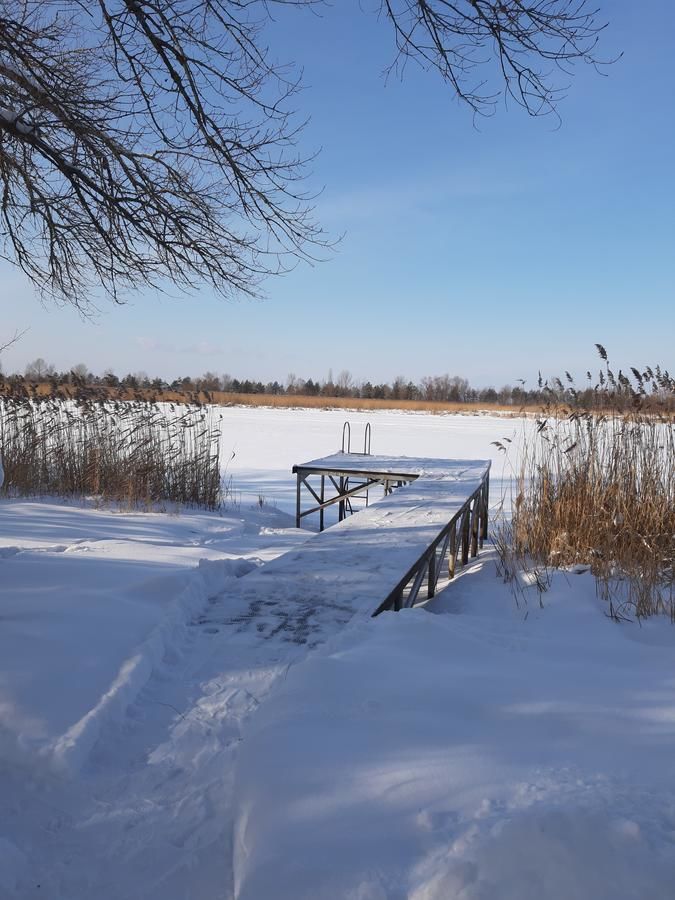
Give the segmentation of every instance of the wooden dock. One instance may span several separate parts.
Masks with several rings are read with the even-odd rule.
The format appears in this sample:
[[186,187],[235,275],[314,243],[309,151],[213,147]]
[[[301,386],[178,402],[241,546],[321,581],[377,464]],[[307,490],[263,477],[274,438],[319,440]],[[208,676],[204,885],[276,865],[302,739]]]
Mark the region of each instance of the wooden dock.
[[[357,584],[361,602],[369,604],[374,616],[386,609],[400,609],[434,596],[442,568],[447,565],[447,576],[452,579],[457,568],[476,555],[487,535],[490,462],[485,460],[450,460],[380,456],[352,453],[338,453],[294,466],[297,482],[296,522],[299,526],[305,516],[319,513],[321,530],[324,526],[324,510],[334,504],[338,504],[338,524],[310,539],[295,555],[298,562],[310,572],[322,570],[319,580],[323,580],[327,568],[348,573],[349,591]],[[377,485],[382,486],[385,496],[376,504],[350,516],[351,499],[358,496],[367,499],[367,493]],[[302,509],[303,496],[309,497],[309,508]]]

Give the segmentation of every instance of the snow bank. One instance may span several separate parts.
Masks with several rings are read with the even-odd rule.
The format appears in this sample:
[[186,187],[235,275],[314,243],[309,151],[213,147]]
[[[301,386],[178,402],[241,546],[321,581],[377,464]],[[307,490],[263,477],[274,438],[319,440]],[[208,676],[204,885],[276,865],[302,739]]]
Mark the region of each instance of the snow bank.
[[557,579],[543,609],[518,610],[490,564],[481,563],[441,594],[431,609],[406,611],[356,625],[292,670],[281,687],[252,719],[238,758],[235,851],[235,893],[238,900],[349,898],[361,900],[571,900],[670,899],[675,881],[675,694],[674,690],[675,636],[665,623],[648,623],[648,628],[615,625],[605,617],[588,575]]

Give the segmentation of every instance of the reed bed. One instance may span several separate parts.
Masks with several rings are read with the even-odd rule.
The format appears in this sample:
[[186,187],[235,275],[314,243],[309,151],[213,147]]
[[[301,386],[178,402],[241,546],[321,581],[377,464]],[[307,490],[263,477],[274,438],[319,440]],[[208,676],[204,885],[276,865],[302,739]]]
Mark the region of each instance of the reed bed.
[[[635,378],[632,383],[624,382],[623,393],[633,394],[631,403],[617,404],[607,415],[580,409],[549,408],[525,434],[513,480],[510,517],[497,526],[496,540],[504,578],[517,582],[516,569],[543,592],[547,587],[552,569],[586,566],[593,572],[600,596],[607,601],[609,614],[615,619],[638,618],[665,612],[675,622],[675,424],[670,410],[672,391],[663,393],[662,411],[655,410],[654,393],[650,391],[647,404],[642,379]],[[495,441],[498,447],[508,453],[507,445]],[[606,375],[601,386],[606,390]]]
[[[340,397],[293,394],[274,394],[205,390],[183,391],[167,389],[108,387],[100,385],[87,385],[87,393],[108,400],[131,400],[188,405],[242,406],[299,409],[393,410],[445,414],[479,415],[492,414],[513,417],[538,414],[542,404],[508,404],[484,401],[466,402],[345,397]],[[74,398],[82,394],[82,388],[76,385],[20,382],[21,390],[32,397],[58,397],[62,399]],[[3,380],[0,374],[0,393],[16,391],[16,385]]]
[[461,402],[370,398],[263,394],[230,393],[216,391],[208,393],[208,401],[225,406],[244,406],[282,408],[332,409],[359,410],[386,410],[424,412],[441,415],[446,414],[476,415],[495,414],[516,417],[529,412],[533,414],[539,411],[539,405],[520,406],[483,402]]
[[219,418],[212,408],[201,406],[180,406],[142,401],[114,401],[84,394],[72,399],[18,395],[0,397],[0,449],[5,475],[2,493],[9,496],[91,496],[103,501],[135,506],[169,502],[215,509],[221,504],[220,440]]

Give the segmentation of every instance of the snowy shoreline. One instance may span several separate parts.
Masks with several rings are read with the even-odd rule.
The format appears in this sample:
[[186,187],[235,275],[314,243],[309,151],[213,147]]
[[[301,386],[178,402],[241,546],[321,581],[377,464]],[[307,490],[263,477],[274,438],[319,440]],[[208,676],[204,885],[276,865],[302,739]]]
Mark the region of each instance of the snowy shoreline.
[[[297,547],[308,535],[293,528],[293,463],[335,451],[344,412],[241,409],[227,414],[222,441],[240,503],[218,515],[185,510],[178,515],[114,512],[58,501],[3,501],[0,519],[0,896],[9,900],[120,900],[357,898],[361,900],[617,900],[669,900],[675,880],[675,684],[675,629],[664,619],[620,625],[608,619],[588,574],[557,574],[541,608],[536,590],[526,588],[518,606],[509,588],[498,579],[490,548],[425,608],[370,619],[317,600],[315,615],[269,590],[264,563]],[[366,413],[351,420],[356,431],[371,420],[375,453],[493,459],[497,477],[502,462],[491,442],[504,436],[504,421]]]

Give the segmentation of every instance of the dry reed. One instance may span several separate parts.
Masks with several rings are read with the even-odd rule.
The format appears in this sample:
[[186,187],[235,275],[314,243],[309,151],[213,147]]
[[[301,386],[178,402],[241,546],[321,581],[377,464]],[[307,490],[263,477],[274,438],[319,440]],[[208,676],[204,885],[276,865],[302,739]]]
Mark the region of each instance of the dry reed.
[[537,406],[524,407],[486,402],[465,403],[446,401],[438,401],[344,397],[232,393],[218,392],[209,392],[208,400],[222,406],[250,406],[257,407],[360,410],[389,410],[419,412],[428,412],[434,414],[455,414],[468,415],[501,414],[512,417],[516,417],[528,412],[535,414],[541,408]]
[[0,448],[5,474],[2,493],[11,496],[93,496],[105,502],[118,502],[132,506],[168,502],[217,508],[221,503],[220,432],[215,412],[207,407],[160,404],[143,401],[112,401],[84,395],[72,400],[50,397],[32,397],[21,393],[0,398]]
[[[638,379],[623,384],[623,395],[633,393],[633,402],[602,415],[586,410],[548,409],[525,434],[513,480],[510,518],[498,524],[496,541],[501,571],[506,580],[516,581],[516,571],[525,569],[529,581],[545,591],[551,569],[587,565],[595,576],[599,595],[607,601],[609,614],[616,620],[664,613],[675,619],[675,422],[668,412],[654,412],[653,396],[644,405]],[[673,397],[664,395],[664,407],[669,405]],[[508,453],[506,444],[495,442],[499,448]]]

